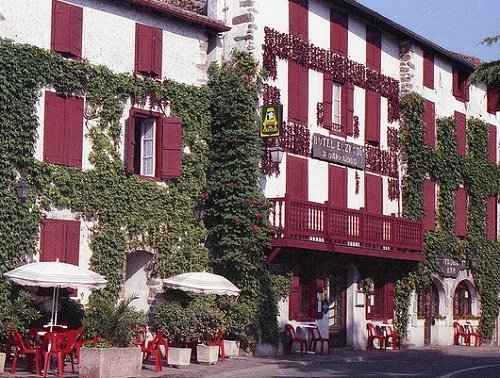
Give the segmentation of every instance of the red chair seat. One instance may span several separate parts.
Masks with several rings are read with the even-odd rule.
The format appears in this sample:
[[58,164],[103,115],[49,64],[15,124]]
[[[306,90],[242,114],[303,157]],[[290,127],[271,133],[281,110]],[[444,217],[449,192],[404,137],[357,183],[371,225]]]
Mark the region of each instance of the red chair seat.
[[66,336],[64,332],[48,332],[43,336],[42,347],[42,351],[44,359],[44,364],[43,377],[45,378],[49,369],[50,364],[52,357],[56,357],[57,361],[58,369],[58,373],[59,377],[62,377],[64,370],[64,364],[66,353],[66,347],[67,341]]
[[326,342],[326,350],[328,354],[329,340],[330,339],[322,337],[319,328],[316,324],[312,323],[310,325],[314,328],[310,328],[311,332],[311,338],[310,345],[309,349],[315,351],[317,347],[317,343],[320,342],[320,354],[322,355],[324,351],[324,345]]
[[153,339],[149,341],[145,341],[144,345],[141,346],[141,350],[143,354],[143,359],[150,360],[151,356],[154,356],[155,362],[155,371],[162,371],[162,359],[161,346],[165,347],[165,355],[167,355],[168,349],[168,342],[165,338],[163,333],[160,331],[158,331]]
[[386,347],[390,344],[394,350],[395,348],[401,349],[401,336],[393,331],[391,326],[385,326],[386,331],[385,342]]
[[367,323],[367,349],[373,349],[374,347],[374,341],[378,339],[379,346],[379,350],[382,350],[385,346],[385,336],[377,330],[373,323]]
[[462,342],[466,345],[470,345],[470,339],[468,334],[466,333],[464,328],[459,322],[455,321],[453,324],[454,330],[454,345],[461,345],[460,342],[460,338],[462,338]]

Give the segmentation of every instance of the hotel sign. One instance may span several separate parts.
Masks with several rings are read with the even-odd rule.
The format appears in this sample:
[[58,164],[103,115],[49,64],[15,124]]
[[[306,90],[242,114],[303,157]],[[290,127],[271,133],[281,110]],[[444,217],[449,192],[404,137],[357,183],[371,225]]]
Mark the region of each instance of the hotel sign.
[[365,147],[359,145],[334,138],[315,133],[312,139],[312,157],[318,159],[351,167],[361,169],[365,169]]
[[445,277],[457,278],[460,271],[466,269],[465,263],[463,262],[457,262],[451,258],[443,256],[441,256],[440,261],[440,265],[443,271],[444,278]]

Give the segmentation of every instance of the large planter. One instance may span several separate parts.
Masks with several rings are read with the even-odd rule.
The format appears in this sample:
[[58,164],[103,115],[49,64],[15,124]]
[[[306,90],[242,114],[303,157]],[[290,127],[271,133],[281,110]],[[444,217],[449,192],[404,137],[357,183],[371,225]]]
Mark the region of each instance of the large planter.
[[0,373],[1,375],[4,371],[6,358],[6,353],[0,352]]
[[205,364],[216,364],[218,360],[219,354],[219,346],[208,346],[200,344],[198,345],[197,346],[197,359],[198,363]]
[[224,351],[225,357],[232,358],[234,358],[239,356],[239,351],[240,343],[239,341],[231,340],[223,340],[224,344]]
[[80,352],[79,378],[116,378],[141,377],[142,361],[142,353],[140,347],[114,348],[91,348],[81,347]]
[[183,348],[169,347],[167,354],[167,361],[170,366],[174,367],[178,367],[185,366],[190,364],[191,356],[191,348]]

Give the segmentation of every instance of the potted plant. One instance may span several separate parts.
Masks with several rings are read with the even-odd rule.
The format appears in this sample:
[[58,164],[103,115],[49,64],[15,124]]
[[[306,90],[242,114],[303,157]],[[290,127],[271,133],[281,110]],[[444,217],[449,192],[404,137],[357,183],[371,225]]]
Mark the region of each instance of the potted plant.
[[89,339],[80,350],[80,357],[79,376],[83,378],[111,378],[140,376],[142,367],[142,355],[141,348],[133,345],[133,329],[136,324],[146,324],[147,320],[144,313],[128,305],[136,298],[132,296],[120,301],[116,306],[104,298],[92,295],[87,308],[87,314],[84,320],[85,337]]
[[[187,294],[188,298],[180,299],[167,300],[155,309],[155,327],[163,331],[173,348],[169,347],[168,364],[178,366],[179,362],[173,360],[174,354],[181,354],[176,348],[196,348],[197,362],[212,364],[218,362],[219,351],[219,347],[222,342],[219,338],[225,326],[224,323],[225,314],[217,307],[215,296],[204,294],[200,295],[196,294]],[[173,349],[171,353],[169,349]]]

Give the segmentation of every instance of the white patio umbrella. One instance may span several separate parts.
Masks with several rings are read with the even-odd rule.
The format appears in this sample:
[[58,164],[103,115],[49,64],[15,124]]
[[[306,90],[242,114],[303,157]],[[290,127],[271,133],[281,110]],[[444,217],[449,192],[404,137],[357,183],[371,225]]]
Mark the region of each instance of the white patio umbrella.
[[179,274],[163,280],[163,283],[165,287],[198,293],[202,293],[223,295],[238,296],[241,290],[224,277],[216,274],[205,272],[189,272],[187,273]]
[[57,324],[57,312],[59,293],[59,288],[71,288],[76,289],[80,287],[86,287],[92,289],[101,289],[105,287],[107,282],[104,276],[81,267],[57,261],[30,263],[4,273],[4,276],[16,283],[24,286],[45,287],[53,287],[53,297],[51,321],[51,325]]

